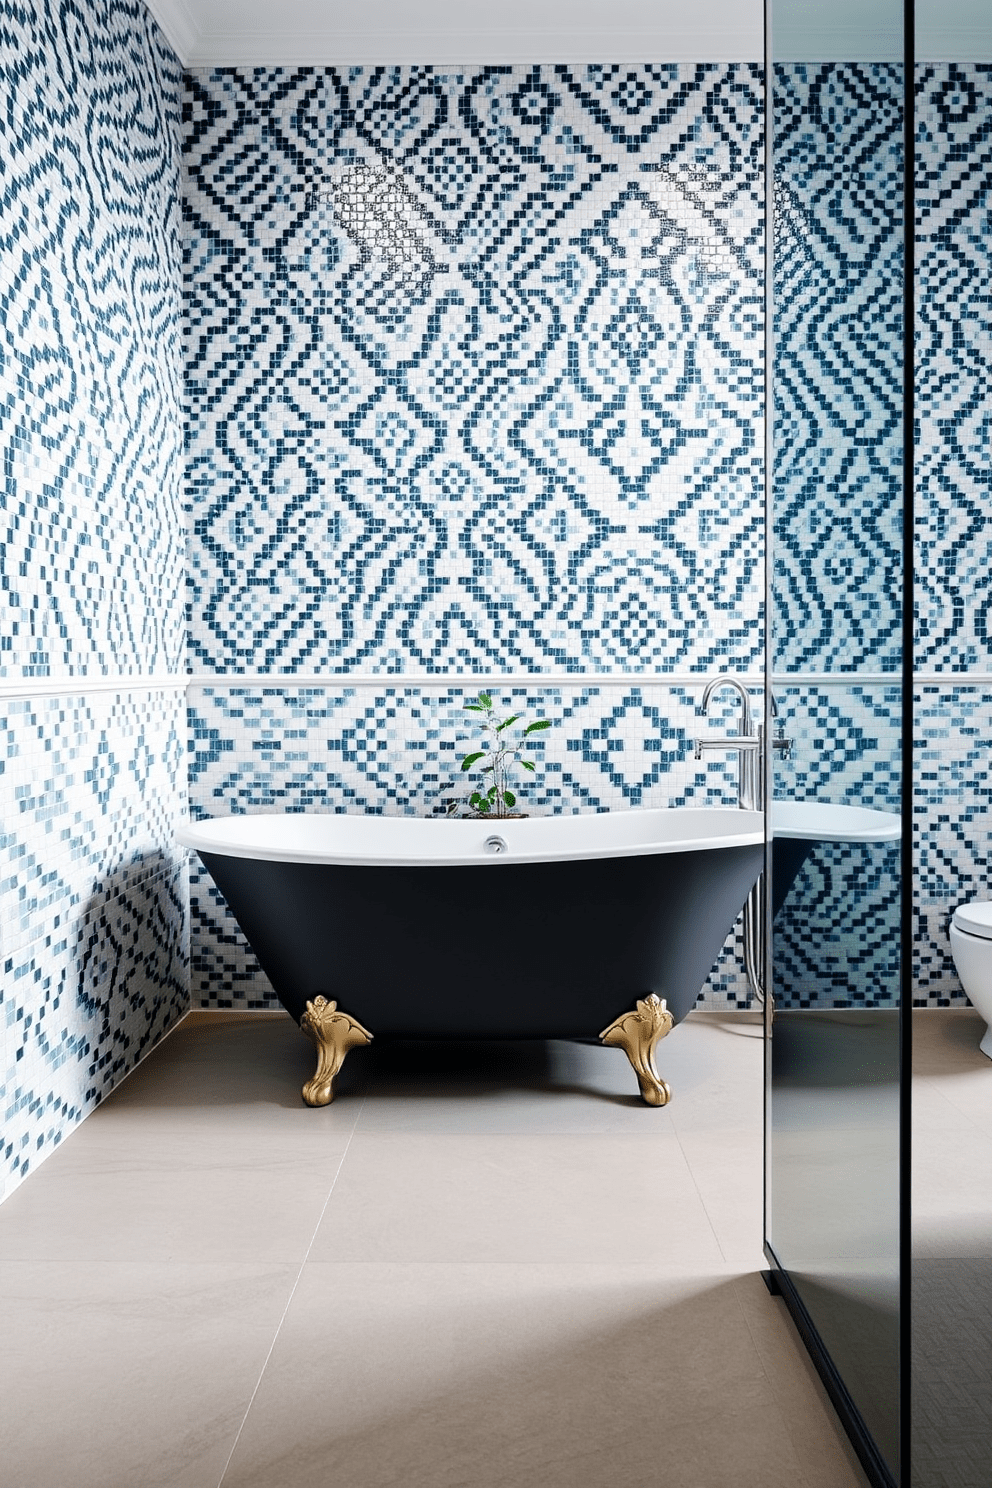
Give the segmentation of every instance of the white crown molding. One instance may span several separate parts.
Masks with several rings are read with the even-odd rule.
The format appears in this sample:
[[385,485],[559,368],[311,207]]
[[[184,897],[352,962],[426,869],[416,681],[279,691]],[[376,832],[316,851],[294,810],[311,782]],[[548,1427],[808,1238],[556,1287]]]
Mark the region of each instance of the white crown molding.
[[168,41],[183,66],[188,66],[198,44],[199,25],[184,0],[145,0],[146,8],[160,26]]
[[242,31],[236,38],[219,32],[200,35],[186,65],[191,68],[219,66],[259,67],[432,65],[436,67],[495,65],[671,62],[760,63],[760,52],[744,35],[703,37],[689,28],[673,31],[645,30],[639,33],[607,28],[563,32],[535,27],[509,36],[504,29],[455,29],[431,36],[422,29],[379,31],[342,30],[313,37],[300,36],[291,30]]
[[618,0],[605,7],[600,0],[502,0],[497,7],[485,0],[363,0],[357,7],[352,0],[145,0],[185,66],[281,66],[427,63],[444,66],[486,63],[686,61],[759,61],[763,51],[763,0]]

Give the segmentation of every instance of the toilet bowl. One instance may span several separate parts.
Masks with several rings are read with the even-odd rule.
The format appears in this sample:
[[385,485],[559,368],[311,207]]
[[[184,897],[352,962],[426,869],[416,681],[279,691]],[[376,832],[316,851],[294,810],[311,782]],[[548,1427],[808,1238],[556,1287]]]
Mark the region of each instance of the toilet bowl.
[[950,930],[950,942],[953,959],[964,990],[969,999],[988,1025],[980,1044],[981,1051],[992,1060],[992,902],[974,901],[959,907],[953,915]]

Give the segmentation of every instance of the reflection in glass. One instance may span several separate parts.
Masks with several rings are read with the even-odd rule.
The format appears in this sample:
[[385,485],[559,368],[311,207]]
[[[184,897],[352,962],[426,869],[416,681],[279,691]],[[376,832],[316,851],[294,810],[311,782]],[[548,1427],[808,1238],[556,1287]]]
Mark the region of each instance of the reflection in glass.
[[799,0],[775,0],[772,15],[773,314],[771,336],[773,407],[771,648],[777,712],[792,743],[789,758],[775,761],[775,795],[791,802],[844,803],[877,813],[879,834],[846,832],[844,824],[773,840],[771,991],[768,1010],[766,1246],[789,1299],[825,1363],[877,1482],[900,1483],[900,844],[889,829],[901,808],[903,562],[902,545],[904,199],[902,9],[899,3],[811,6]]
[[988,532],[992,471],[989,420],[992,355],[992,170],[992,5],[986,0],[917,0],[915,84],[916,196],[917,621],[915,667],[930,678],[917,694],[915,729],[925,744],[917,756],[919,967],[913,1018],[913,1193],[911,1333],[912,1477],[913,1488],[984,1488],[992,1476],[992,1227],[992,1062],[979,1049],[985,1021],[963,1002],[960,977],[981,969],[987,952],[971,944],[976,965],[954,965],[949,938],[950,917],[959,906],[989,899],[988,744],[992,703],[987,680],[990,662]]

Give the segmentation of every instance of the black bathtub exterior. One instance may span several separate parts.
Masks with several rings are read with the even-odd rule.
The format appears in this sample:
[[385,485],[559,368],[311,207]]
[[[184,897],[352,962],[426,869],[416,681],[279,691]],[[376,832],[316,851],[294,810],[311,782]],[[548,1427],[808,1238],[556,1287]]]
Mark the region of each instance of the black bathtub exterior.
[[567,1038],[595,1040],[608,1023],[652,991],[666,1000],[675,1023],[689,1013],[763,865],[763,846],[754,843],[692,850],[536,863],[492,862],[458,866],[365,866],[256,860],[200,851],[284,1007],[299,1021],[309,999],[333,999],[378,1038]]

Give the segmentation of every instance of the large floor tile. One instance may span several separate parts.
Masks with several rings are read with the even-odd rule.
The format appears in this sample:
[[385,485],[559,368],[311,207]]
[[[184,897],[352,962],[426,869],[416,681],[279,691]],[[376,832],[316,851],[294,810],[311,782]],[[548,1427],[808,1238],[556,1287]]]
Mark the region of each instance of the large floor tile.
[[[986,1061],[982,1055],[983,1066],[951,1073],[936,1074],[918,1081],[942,1096],[949,1105],[983,1134],[986,1141],[992,1136],[992,1061]],[[917,1117],[914,1091],[914,1122]]]
[[290,1017],[279,1014],[190,1021],[179,1029],[0,1208],[0,1258],[28,1260],[302,1262],[351,1137],[363,1098],[357,1087],[353,1099],[313,1111],[285,1078],[299,1052],[286,1033],[299,1034]]
[[395,1132],[453,1134],[496,1133],[517,1134],[626,1132],[640,1134],[670,1125],[669,1109],[648,1107],[640,1097],[636,1078],[622,1050],[558,1040],[554,1041],[401,1042],[381,1045],[370,1052],[371,1079],[370,1096],[363,1106],[358,1129],[366,1133]]
[[[671,1123],[741,1126],[743,1104],[754,1119],[761,1122],[761,1023],[745,1013],[738,1022],[709,1014],[693,1014],[657,1045],[656,1066],[673,1091],[671,1105],[654,1109],[643,1104],[630,1064],[619,1049],[565,1041],[396,1042],[363,1051],[370,1080],[370,1097],[361,1110],[360,1129],[366,1132],[432,1132],[445,1133],[504,1132],[510,1134],[624,1132],[639,1134]],[[742,1053],[748,1063],[742,1082]],[[746,1054],[739,1042],[749,1040]]]
[[987,1025],[973,1007],[949,1009],[915,1009],[912,1018],[913,1072],[918,1075],[928,1075],[957,1072],[963,1069],[992,1069],[992,1063],[978,1047]]
[[678,1060],[664,1075],[673,1088],[673,1100],[669,1108],[676,1131],[751,1132],[760,1143],[764,1096],[762,1014],[744,1012],[732,1017],[711,1013],[695,1013],[687,1021],[687,1037],[678,1053]]
[[323,1158],[274,1160],[250,1164],[178,1162],[172,1167],[145,1168],[132,1152],[94,1167],[50,1160],[34,1177],[15,1192],[0,1211],[0,1260],[122,1261],[302,1262],[340,1166],[346,1142],[340,1140]]
[[23,1262],[4,1265],[3,1344],[0,1353],[0,1481],[13,1488],[217,1488],[298,1273],[298,1267],[247,1265],[60,1264]]
[[227,1473],[222,1488],[307,1488],[319,1481],[356,1488],[498,1488],[612,1488],[621,1483],[668,1482],[689,1488],[800,1488],[807,1482],[729,1280],[666,1276],[662,1268],[639,1265],[581,1267],[564,1262],[538,1266],[307,1265]]
[[744,1268],[760,1271],[765,1263],[763,1253],[763,1157],[760,1131],[717,1131],[707,1128],[689,1127],[677,1135],[698,1192],[725,1259]]
[[866,1488],[866,1478],[852,1446],[838,1420],[811,1359],[801,1341],[782,1300],[771,1296],[757,1272],[735,1278],[735,1289],[763,1369],[770,1383],[803,1467],[804,1481],[810,1488]]
[[680,1265],[722,1265],[723,1257],[676,1136],[662,1130],[654,1136],[556,1136],[356,1134],[313,1244],[312,1259],[328,1261],[550,1261],[561,1256],[577,1262],[607,1262],[612,1259],[652,1258]]
[[195,1127],[202,1134],[212,1130],[227,1138],[229,1133],[245,1132],[256,1141],[267,1137],[320,1140],[321,1132],[351,1130],[369,1081],[368,1050],[356,1051],[348,1058],[336,1084],[336,1099],[329,1107],[314,1109],[304,1105],[301,1088],[315,1070],[315,1048],[285,1012],[232,1014],[202,1012],[190,1014],[81,1129],[91,1141],[107,1132],[107,1112],[127,1111],[129,1119],[144,1131],[164,1122],[174,1132]]

